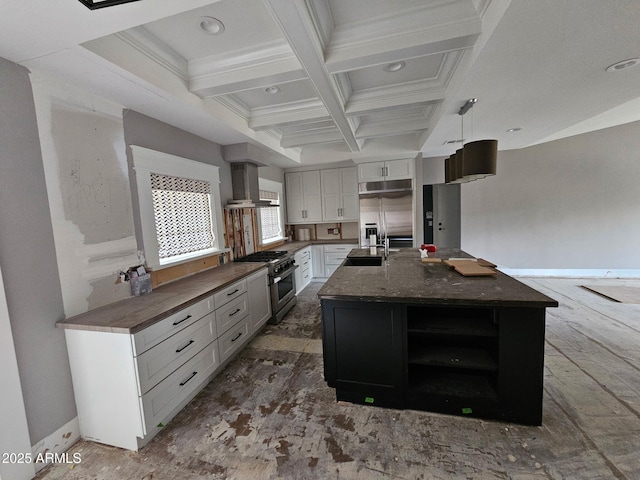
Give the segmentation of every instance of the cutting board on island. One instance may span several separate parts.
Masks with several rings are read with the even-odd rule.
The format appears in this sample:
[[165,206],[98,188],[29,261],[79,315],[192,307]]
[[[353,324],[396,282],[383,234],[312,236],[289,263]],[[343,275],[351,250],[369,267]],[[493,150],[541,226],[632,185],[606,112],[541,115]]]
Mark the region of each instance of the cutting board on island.
[[446,265],[452,268],[457,272],[464,276],[492,276],[497,275],[497,271],[492,268],[496,265],[482,259],[448,259],[450,260],[443,260]]

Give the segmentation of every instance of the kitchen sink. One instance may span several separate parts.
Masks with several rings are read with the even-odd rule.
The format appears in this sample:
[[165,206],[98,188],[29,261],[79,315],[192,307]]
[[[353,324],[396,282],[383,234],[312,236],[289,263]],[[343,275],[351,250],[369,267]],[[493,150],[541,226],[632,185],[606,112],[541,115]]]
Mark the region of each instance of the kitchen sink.
[[376,256],[374,257],[348,257],[344,262],[343,266],[382,266],[382,257]]

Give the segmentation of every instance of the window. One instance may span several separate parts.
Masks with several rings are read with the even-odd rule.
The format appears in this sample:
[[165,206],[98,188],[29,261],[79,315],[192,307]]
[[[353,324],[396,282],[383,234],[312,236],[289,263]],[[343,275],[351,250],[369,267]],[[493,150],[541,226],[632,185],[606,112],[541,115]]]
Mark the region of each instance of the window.
[[259,228],[262,245],[274,242],[284,238],[283,231],[283,221],[282,208],[280,205],[282,193],[282,184],[265,179],[259,178],[259,192],[260,200],[266,200],[271,202],[275,206],[271,207],[262,207],[258,209]]
[[219,167],[135,146],[131,146],[135,173],[140,213],[141,235],[147,267],[156,270],[170,265],[215,253],[222,250],[218,240],[224,237],[220,230],[223,226],[219,188]]
[[204,181],[151,173],[152,193],[154,216],[160,263],[166,263],[184,255],[189,255],[195,252],[204,252],[213,251],[215,244],[215,235],[213,231],[210,203],[210,182]]

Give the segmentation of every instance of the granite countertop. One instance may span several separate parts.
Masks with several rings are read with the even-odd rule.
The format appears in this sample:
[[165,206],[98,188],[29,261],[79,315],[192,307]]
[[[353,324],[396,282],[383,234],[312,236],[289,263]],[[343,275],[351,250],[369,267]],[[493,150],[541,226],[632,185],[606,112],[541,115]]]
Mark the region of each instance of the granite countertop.
[[297,241],[297,240],[289,242],[288,241],[276,247],[271,248],[270,250],[278,250],[290,252],[296,252],[310,245],[338,244],[354,244],[359,245],[359,239],[314,239],[316,240],[302,241]]
[[[418,249],[401,249],[390,252],[388,261],[381,266],[344,266],[344,262],[319,290],[318,295],[319,299],[350,300],[381,302],[394,302],[420,304],[505,306],[557,307],[558,303],[553,299],[499,271],[496,276],[472,277],[465,277],[450,268],[443,263],[422,263]],[[454,258],[473,257],[458,249],[441,249],[434,256],[444,259]],[[348,256],[371,256],[369,249],[353,249]],[[381,248],[376,255],[381,256]]]
[[246,276],[266,267],[266,263],[239,263],[231,262],[158,287],[150,293],[135,297],[131,297],[60,321],[55,325],[59,328],[133,334],[204,298]]

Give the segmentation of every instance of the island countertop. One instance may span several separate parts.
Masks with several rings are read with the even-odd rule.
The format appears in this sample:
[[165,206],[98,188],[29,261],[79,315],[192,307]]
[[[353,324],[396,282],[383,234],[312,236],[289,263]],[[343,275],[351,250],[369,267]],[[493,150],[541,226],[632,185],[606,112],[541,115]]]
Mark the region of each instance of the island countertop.
[[[558,307],[557,301],[497,270],[497,275],[477,277],[464,277],[443,263],[422,263],[418,249],[401,249],[390,252],[387,262],[380,266],[349,266],[341,265],[318,292],[319,299],[352,300],[375,302],[394,302],[420,304],[498,306],[513,306]],[[459,249],[439,249],[435,256],[444,260],[451,258],[474,258]],[[355,249],[350,252],[349,257],[371,256],[369,249]],[[381,248],[376,255],[381,256]]]

